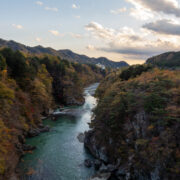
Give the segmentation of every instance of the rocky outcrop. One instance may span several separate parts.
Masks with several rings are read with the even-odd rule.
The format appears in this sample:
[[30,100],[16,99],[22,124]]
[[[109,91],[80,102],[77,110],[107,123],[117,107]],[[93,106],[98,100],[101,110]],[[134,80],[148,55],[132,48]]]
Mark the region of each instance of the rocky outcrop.
[[77,137],[79,141],[79,142],[84,143],[85,138],[85,134],[83,133],[79,133],[79,135]]
[[99,173],[89,179],[90,180],[108,180],[110,178],[111,174],[112,173]]
[[32,129],[29,131],[27,136],[31,138],[32,137],[38,136],[39,134],[45,132],[49,132],[50,131],[50,127],[48,126],[41,126],[38,128]]
[[29,145],[25,144],[22,145],[22,150],[25,151],[32,151],[36,149],[36,147],[34,146]]
[[75,105],[80,106],[84,104],[85,100],[84,98],[81,98],[81,100],[78,100],[73,97],[69,96],[71,97],[67,97],[66,100],[66,104],[69,105]]
[[[160,166],[160,165],[155,166],[157,167],[152,168],[152,171],[146,172],[145,171],[141,169],[137,169],[134,165],[136,162],[133,155],[128,158],[127,162],[121,162],[121,158],[120,157],[115,161],[109,160],[112,159],[108,157],[107,152],[105,146],[100,147],[100,143],[98,143],[96,135],[94,130],[85,133],[85,137],[84,144],[85,146],[95,158],[98,158],[93,162],[94,168],[98,171],[98,175],[95,176],[90,179],[93,180],[99,180],[103,179],[107,180],[111,177],[114,177],[115,179],[124,180],[136,179],[139,180],[160,180],[161,178],[160,173],[161,175]],[[131,126],[133,127],[135,132],[136,132],[137,138],[141,136],[143,133],[142,127],[144,127],[144,122],[142,122],[144,117],[145,117],[144,113],[141,113],[141,115],[139,114],[136,116],[142,118],[137,119],[136,123],[135,123]],[[100,176],[106,174],[108,176]],[[112,153],[110,156],[113,157]]]
[[89,159],[87,159],[84,161],[84,165],[88,168],[92,167],[93,163],[93,161]]
[[102,146],[98,145],[98,141],[97,143],[94,133],[95,135],[95,131],[91,130],[92,131],[85,132],[85,136],[84,143],[85,146],[90,152],[94,157],[106,163],[108,162],[108,156],[107,158],[106,148],[104,147],[100,147]]

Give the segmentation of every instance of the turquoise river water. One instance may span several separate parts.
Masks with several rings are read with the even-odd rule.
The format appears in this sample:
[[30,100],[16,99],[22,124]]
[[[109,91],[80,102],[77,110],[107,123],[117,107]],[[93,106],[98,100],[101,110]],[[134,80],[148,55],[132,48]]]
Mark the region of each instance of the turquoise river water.
[[[20,180],[88,180],[94,173],[94,169],[92,168],[89,169],[84,166],[84,160],[88,158],[94,158],[85,150],[83,143],[80,143],[77,138],[78,134],[89,130],[88,124],[91,120],[92,114],[92,110],[96,105],[96,100],[93,95],[99,83],[97,83],[90,86],[84,90],[85,102],[84,106],[73,108],[68,108],[69,112],[73,111],[73,114],[63,115],[63,114],[58,117],[57,121],[53,121],[48,119],[44,121],[44,125],[49,125],[51,128],[51,132],[43,133],[39,136],[33,138],[27,139],[27,144],[33,145],[37,147],[32,154],[28,154],[23,157],[22,161],[19,166],[24,172]],[[31,175],[27,175],[28,171]]]

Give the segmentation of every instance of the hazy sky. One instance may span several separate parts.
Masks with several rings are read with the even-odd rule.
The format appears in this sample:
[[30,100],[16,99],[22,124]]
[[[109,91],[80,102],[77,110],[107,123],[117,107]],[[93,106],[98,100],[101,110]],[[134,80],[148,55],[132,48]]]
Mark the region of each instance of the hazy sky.
[[57,49],[70,49],[77,53],[84,54],[95,57],[104,56],[116,61],[124,60],[131,64],[142,63],[149,57],[167,51],[175,51],[180,50],[180,11],[179,0],[44,0],[40,1],[32,0],[0,0],[0,38],[17,41],[26,45],[35,46],[40,44],[46,47],[51,47]]

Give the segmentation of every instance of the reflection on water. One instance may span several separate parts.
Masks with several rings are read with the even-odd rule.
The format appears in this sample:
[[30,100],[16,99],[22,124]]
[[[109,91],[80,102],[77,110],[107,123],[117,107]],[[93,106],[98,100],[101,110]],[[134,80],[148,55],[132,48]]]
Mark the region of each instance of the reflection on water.
[[37,149],[31,154],[26,155],[23,159],[23,162],[18,166],[27,173],[20,179],[31,180],[85,180],[89,178],[94,172],[93,168],[88,170],[84,165],[84,160],[87,158],[92,158],[90,154],[88,154],[84,148],[83,144],[78,141],[77,137],[79,133],[89,130],[88,123],[90,122],[92,114],[92,110],[96,104],[96,100],[93,96],[94,92],[98,85],[99,84],[95,84],[85,89],[84,93],[85,95],[85,104],[81,107],[70,109],[76,112],[74,116],[65,115],[59,116],[57,121],[46,120],[44,123],[47,125],[51,126],[52,132],[44,133],[37,137],[33,138],[27,140],[27,143],[33,145],[37,146]]

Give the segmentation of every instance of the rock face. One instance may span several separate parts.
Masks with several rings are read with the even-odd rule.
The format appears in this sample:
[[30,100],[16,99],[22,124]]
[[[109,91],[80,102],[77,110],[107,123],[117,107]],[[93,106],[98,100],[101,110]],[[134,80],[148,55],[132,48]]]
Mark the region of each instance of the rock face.
[[93,163],[90,159],[86,159],[84,162],[84,165],[89,168],[92,167]]
[[108,158],[106,154],[106,150],[105,147],[98,146],[96,139],[94,135],[95,132],[92,130],[90,131],[85,133],[85,137],[84,142],[85,147],[87,148],[94,157],[106,163],[108,162]]
[[111,174],[112,173],[99,173],[97,174],[88,180],[108,180],[110,178]]
[[81,100],[77,101],[79,100],[77,100],[73,97],[67,97],[66,100],[67,105],[74,105],[79,106],[83,105],[85,101],[83,97]]
[[94,166],[95,170],[99,170],[100,166],[101,168],[102,162],[100,160],[96,159],[94,162]]
[[[109,172],[118,179],[123,180],[160,180],[173,180],[180,179],[180,150],[179,146],[180,138],[180,123],[179,119],[180,115],[180,100],[179,96],[180,92],[180,86],[179,71],[175,70],[152,69],[145,73],[144,71],[148,66],[134,66],[123,71],[119,74],[113,73],[106,78],[99,86],[96,92],[96,96],[98,97],[98,104],[94,112],[94,118],[90,124],[91,130],[86,133],[85,142],[84,140],[85,146],[97,159],[101,160],[102,165],[99,169],[100,172]],[[172,58],[171,54],[168,59]],[[131,72],[132,68],[135,70]]]
[[[127,162],[121,162],[121,159],[117,159],[116,161],[109,160],[106,149],[105,147],[100,147],[100,145],[96,139],[95,131],[91,129],[91,131],[85,133],[85,137],[84,144],[85,146],[96,159],[93,164],[95,169],[98,171],[98,175],[94,176],[89,180],[108,180],[111,176],[117,178],[115,179],[124,180],[129,180],[133,179],[142,180],[159,180],[161,179],[160,174],[161,170],[160,165],[157,165],[150,173],[146,173],[142,170],[141,169],[137,170],[133,168],[133,163],[135,163],[134,159],[134,155],[129,157]],[[134,128],[135,136],[138,138],[143,135],[145,135],[145,131],[144,133],[143,128],[147,124],[142,120],[146,117],[144,113],[140,113],[135,117],[138,117],[137,121],[132,124],[132,127],[128,127],[130,128]],[[87,162],[87,167],[91,167],[92,163],[90,166],[88,163],[90,162]]]
[[84,133],[80,133],[77,137],[79,141],[79,142],[84,143],[85,138],[85,134]]
[[27,136],[31,138],[32,137],[38,136],[39,134],[45,132],[49,132],[50,131],[50,127],[48,126],[40,126],[39,128],[33,129],[32,129],[29,131]]
[[36,147],[34,146],[29,145],[25,144],[22,145],[22,150],[25,151],[32,151],[36,149]]

